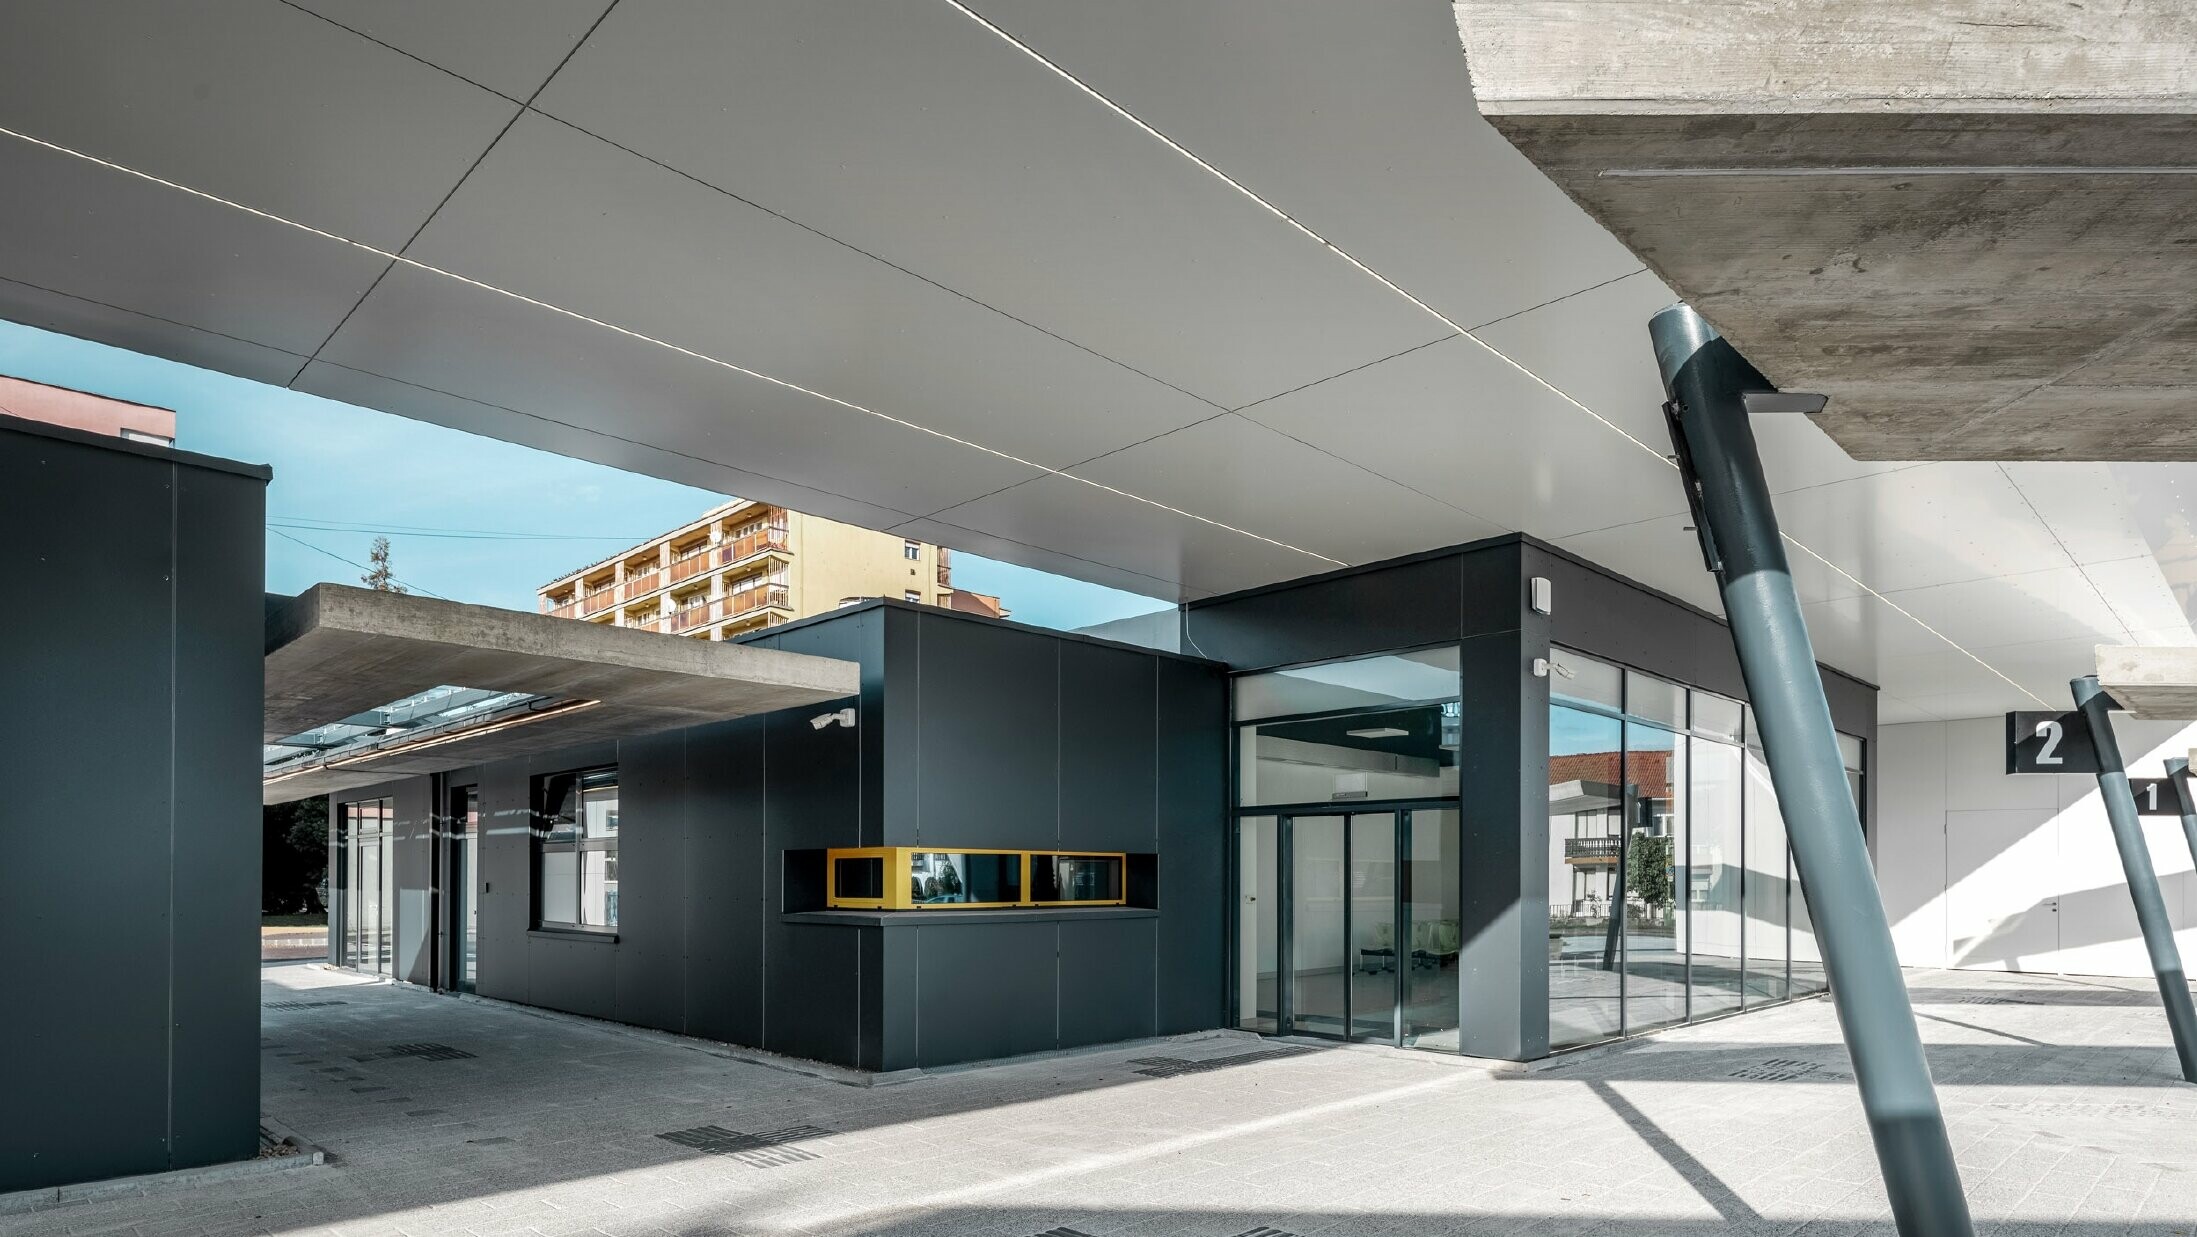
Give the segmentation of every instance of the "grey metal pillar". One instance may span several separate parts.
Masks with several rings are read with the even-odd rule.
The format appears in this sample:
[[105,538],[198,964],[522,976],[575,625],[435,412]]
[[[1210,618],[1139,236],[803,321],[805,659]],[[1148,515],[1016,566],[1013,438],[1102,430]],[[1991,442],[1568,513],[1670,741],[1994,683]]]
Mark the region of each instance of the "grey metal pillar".
[[2150,856],[2111,721],[2112,700],[2093,675],[2071,681],[2074,702],[2087,722],[2097,756],[2100,791],[2167,1016],[2184,1080],[2197,1083],[2197,1009],[2193,1004],[2169,917]]
[[2165,760],[2165,767],[2170,781],[2174,787],[2186,842],[2192,854],[2193,862],[2197,862],[2197,799],[2193,794],[2190,784],[2189,763],[2187,759],[2178,757]]
[[1748,418],[1746,394],[1775,389],[1695,312],[1681,304],[1655,314],[1649,329],[1670,403],[1665,408],[1705,555],[1715,573],[1828,978],[1898,1230],[1905,1237],[1972,1237],[1972,1223],[1873,872]]

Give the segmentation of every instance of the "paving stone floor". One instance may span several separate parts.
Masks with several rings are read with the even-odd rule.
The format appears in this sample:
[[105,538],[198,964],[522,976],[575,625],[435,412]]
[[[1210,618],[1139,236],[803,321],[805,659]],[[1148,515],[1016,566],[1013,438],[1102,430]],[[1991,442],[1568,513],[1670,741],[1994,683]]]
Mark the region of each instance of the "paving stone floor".
[[[264,1110],[332,1154],[327,1166],[0,1216],[7,1237],[55,1234],[541,1234],[844,1234],[1139,1237],[1482,1234],[1582,1235],[1890,1234],[1890,1225],[1830,1004],[1813,1000],[1562,1058],[1529,1072],[1501,1074],[1418,1053],[1354,1047],[1274,1054],[1274,1045],[1226,1035],[943,1073],[873,1088],[742,1059],[726,1048],[485,1002],[456,1000],[295,963],[265,970]],[[1980,1230],[2024,1237],[2197,1234],[2197,1088],[2179,1082],[2155,992],[2144,982],[1915,971],[1909,975]],[[1211,1059],[1267,1050],[1255,1061],[1187,1071],[1148,1058]]]

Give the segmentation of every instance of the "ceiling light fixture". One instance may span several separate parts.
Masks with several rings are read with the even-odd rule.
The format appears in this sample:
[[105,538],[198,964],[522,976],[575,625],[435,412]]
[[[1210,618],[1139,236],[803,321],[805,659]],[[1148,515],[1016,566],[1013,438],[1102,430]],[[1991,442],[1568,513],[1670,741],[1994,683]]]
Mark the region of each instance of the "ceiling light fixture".
[[1367,728],[1346,730],[1346,736],[1370,739],[1381,739],[1406,737],[1411,733],[1407,730],[1395,727],[1373,727]]
[[335,233],[2,126],[1,135],[220,205],[430,274],[438,276],[642,342],[963,447],[1130,500],[1219,529],[1338,566],[1350,566],[1344,561],[1189,511],[840,398],[684,346]]

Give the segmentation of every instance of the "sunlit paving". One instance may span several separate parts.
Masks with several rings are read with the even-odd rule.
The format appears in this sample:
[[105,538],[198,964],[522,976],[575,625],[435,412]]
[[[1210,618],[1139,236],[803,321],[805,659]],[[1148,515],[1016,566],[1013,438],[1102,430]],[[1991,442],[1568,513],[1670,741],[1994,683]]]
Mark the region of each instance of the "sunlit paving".
[[[1829,1003],[1817,999],[1502,1070],[1430,1054],[1219,1033],[903,1078],[880,1078],[498,1003],[443,998],[311,964],[266,971],[262,1049],[267,1114],[329,1155],[326,1166],[75,1203],[6,1219],[9,1234],[147,1233],[482,1234],[847,1234],[1120,1235],[1888,1233],[1885,1199]],[[2197,1093],[2180,1084],[2152,993],[2139,981],[1917,971],[1909,979],[1979,1226],[2006,1234],[2190,1234],[2197,1209]]]

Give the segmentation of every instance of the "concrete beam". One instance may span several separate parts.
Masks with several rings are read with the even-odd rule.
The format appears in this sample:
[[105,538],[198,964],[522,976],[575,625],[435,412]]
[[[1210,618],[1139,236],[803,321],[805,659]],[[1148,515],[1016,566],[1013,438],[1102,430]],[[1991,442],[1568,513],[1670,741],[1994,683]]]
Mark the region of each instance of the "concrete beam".
[[1463,0],[1455,6],[1478,102],[1492,124],[1781,387],[1829,394],[1819,425],[1858,459],[2197,460],[2197,170],[2197,11],[2175,0],[2135,0],[2086,7],[2050,0]]
[[752,646],[715,642],[326,583],[269,610],[263,738],[269,743],[442,684],[599,702],[595,705],[470,737],[355,759],[266,782],[264,802],[283,802],[407,775],[440,771],[512,755],[653,733],[723,719],[843,699],[859,693],[858,663]]
[[2097,674],[2100,685],[2122,709],[2141,720],[2197,720],[2197,647],[2098,646],[2096,650]]

